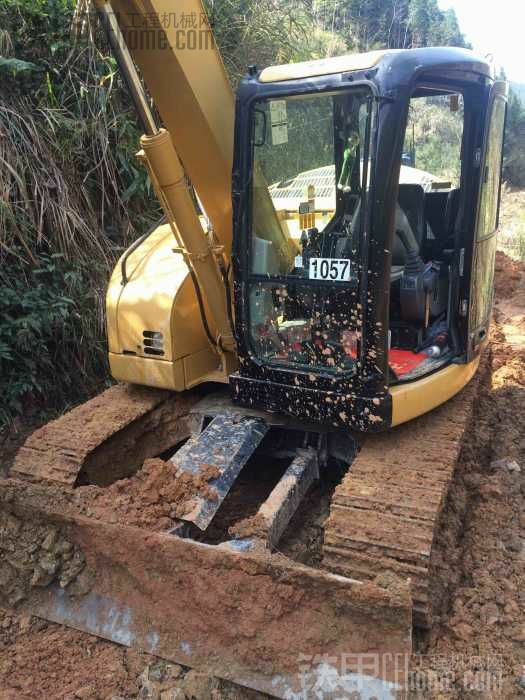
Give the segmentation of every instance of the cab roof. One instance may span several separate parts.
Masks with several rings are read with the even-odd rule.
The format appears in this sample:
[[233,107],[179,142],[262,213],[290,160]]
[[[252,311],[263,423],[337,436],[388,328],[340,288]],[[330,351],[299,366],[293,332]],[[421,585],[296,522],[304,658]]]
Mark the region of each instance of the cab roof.
[[485,59],[480,58],[470,50],[452,47],[381,50],[358,54],[349,54],[341,56],[309,61],[272,66],[262,70],[258,77],[259,82],[270,83],[341,73],[374,69],[384,63],[388,63],[394,68],[408,63],[413,64],[415,70],[431,69],[435,67],[465,70],[469,70],[492,78],[491,68]]

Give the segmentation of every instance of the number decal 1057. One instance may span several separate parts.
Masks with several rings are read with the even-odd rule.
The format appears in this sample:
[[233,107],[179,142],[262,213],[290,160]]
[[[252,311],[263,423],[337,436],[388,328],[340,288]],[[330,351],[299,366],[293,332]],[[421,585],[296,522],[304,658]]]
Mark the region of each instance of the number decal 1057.
[[318,280],[322,280],[338,282],[348,282],[351,278],[351,265],[349,259],[317,258],[311,258],[309,262],[309,279]]

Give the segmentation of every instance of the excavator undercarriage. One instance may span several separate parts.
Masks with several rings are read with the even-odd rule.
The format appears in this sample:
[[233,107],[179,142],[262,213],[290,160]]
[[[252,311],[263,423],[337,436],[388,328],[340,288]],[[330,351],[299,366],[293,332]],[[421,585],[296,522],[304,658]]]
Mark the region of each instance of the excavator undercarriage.
[[[237,408],[223,394],[195,392],[183,396],[119,385],[32,434],[17,456],[9,478],[0,484],[0,589],[1,603],[181,663],[281,698],[295,697],[330,678],[334,691],[386,698],[403,691],[409,669],[413,627],[426,628],[432,623],[433,605],[440,601],[433,551],[435,535],[483,371],[461,394],[442,407],[404,427],[364,439],[294,423],[290,418]],[[335,472],[341,475],[322,511],[321,544],[315,557],[290,555],[281,542],[301,527],[301,503],[324,491],[320,486]],[[134,514],[162,499],[162,487],[173,497],[169,515],[140,522]],[[154,489],[146,478],[135,490],[133,483],[154,460],[166,467]],[[251,493],[274,462],[281,465],[255,498]],[[123,507],[118,494],[130,494]],[[243,477],[250,470],[257,478]]]

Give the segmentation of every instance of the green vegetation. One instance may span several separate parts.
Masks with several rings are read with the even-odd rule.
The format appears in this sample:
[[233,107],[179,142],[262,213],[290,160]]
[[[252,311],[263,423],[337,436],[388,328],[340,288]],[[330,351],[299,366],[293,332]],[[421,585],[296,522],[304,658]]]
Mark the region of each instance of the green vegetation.
[[519,215],[514,220],[509,228],[508,233],[500,243],[500,247],[508,254],[512,257],[524,262],[525,262],[525,206]]
[[[14,411],[21,413],[38,396],[49,406],[59,406],[76,397],[86,395],[93,389],[94,377],[104,376],[104,357],[101,330],[98,326],[91,328],[88,324],[94,322],[93,304],[96,309],[96,300],[91,293],[82,302],[82,294],[90,289],[93,270],[69,263],[58,253],[50,255],[40,254],[39,265],[26,273],[11,277],[8,284],[3,283],[0,298],[0,364],[2,368],[2,387],[7,393],[0,418],[6,422]],[[88,333],[91,340],[87,345],[82,340]]]
[[[5,0],[0,7],[0,113],[0,313],[0,425],[24,410],[53,410],[85,398],[107,379],[104,319],[104,297],[107,280],[117,256],[151,220],[158,217],[158,208],[144,172],[134,159],[139,133],[126,94],[121,91],[114,61],[100,41],[80,41],[72,36],[75,6],[73,0]],[[87,35],[96,33],[95,27],[87,26]]]
[[504,153],[503,170],[503,177],[509,184],[520,187],[525,187],[525,106],[516,93],[511,89],[509,97],[507,116],[507,124]]
[[317,0],[312,3],[313,16],[321,21],[324,30],[337,32],[352,50],[363,51],[386,47],[391,48],[410,48],[420,46],[467,46],[459,27],[454,10],[440,11],[437,0]]
[[525,84],[521,83],[514,82],[510,81],[510,88],[513,93],[514,92],[521,101],[524,106],[525,104]]
[[408,123],[404,147],[404,152],[412,155],[415,167],[450,182],[455,186],[459,185],[461,166],[461,145],[463,130],[463,102],[459,100],[458,111],[451,111],[449,98],[445,96],[436,97],[420,97],[412,99],[410,107]]
[[[115,64],[92,17],[85,13],[85,0],[2,0],[0,7],[0,409],[0,422],[8,423],[14,415],[31,410],[58,410],[83,399],[107,380],[104,320],[104,295],[108,277],[118,254],[158,216],[158,207],[145,174],[134,158],[140,133],[129,100],[119,78]],[[205,0],[228,71],[234,84],[252,62],[260,66],[382,47],[407,47],[433,44],[466,45],[453,11],[441,12],[435,0]],[[522,159],[511,142],[507,149],[506,164],[508,178],[520,177]],[[514,105],[513,122],[519,125],[523,117]]]
[[521,262],[525,262],[525,211],[523,211],[516,225],[517,230],[517,234],[515,238],[515,249],[516,255]]
[[498,238],[498,245],[504,252],[514,258],[525,262],[525,190],[511,189],[503,187],[502,203],[500,221],[500,232]]
[[340,54],[348,51],[359,52],[382,48],[408,48],[434,45],[467,46],[453,10],[441,11],[436,0],[277,0],[205,0],[211,22],[229,72],[234,81],[244,74],[249,63],[261,66],[282,62],[306,60]]

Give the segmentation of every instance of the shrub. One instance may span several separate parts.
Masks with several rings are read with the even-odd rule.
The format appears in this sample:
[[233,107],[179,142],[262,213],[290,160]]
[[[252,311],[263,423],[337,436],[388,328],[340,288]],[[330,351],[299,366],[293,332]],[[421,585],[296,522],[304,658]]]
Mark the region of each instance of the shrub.
[[3,273],[0,282],[0,370],[2,398],[0,409],[0,421],[7,422],[15,413],[22,413],[26,408],[59,407],[87,397],[105,375],[105,350],[99,328],[93,328],[94,311],[99,306],[91,282],[92,273],[67,262],[61,254],[43,255],[39,256],[39,265],[26,271],[21,265]]

